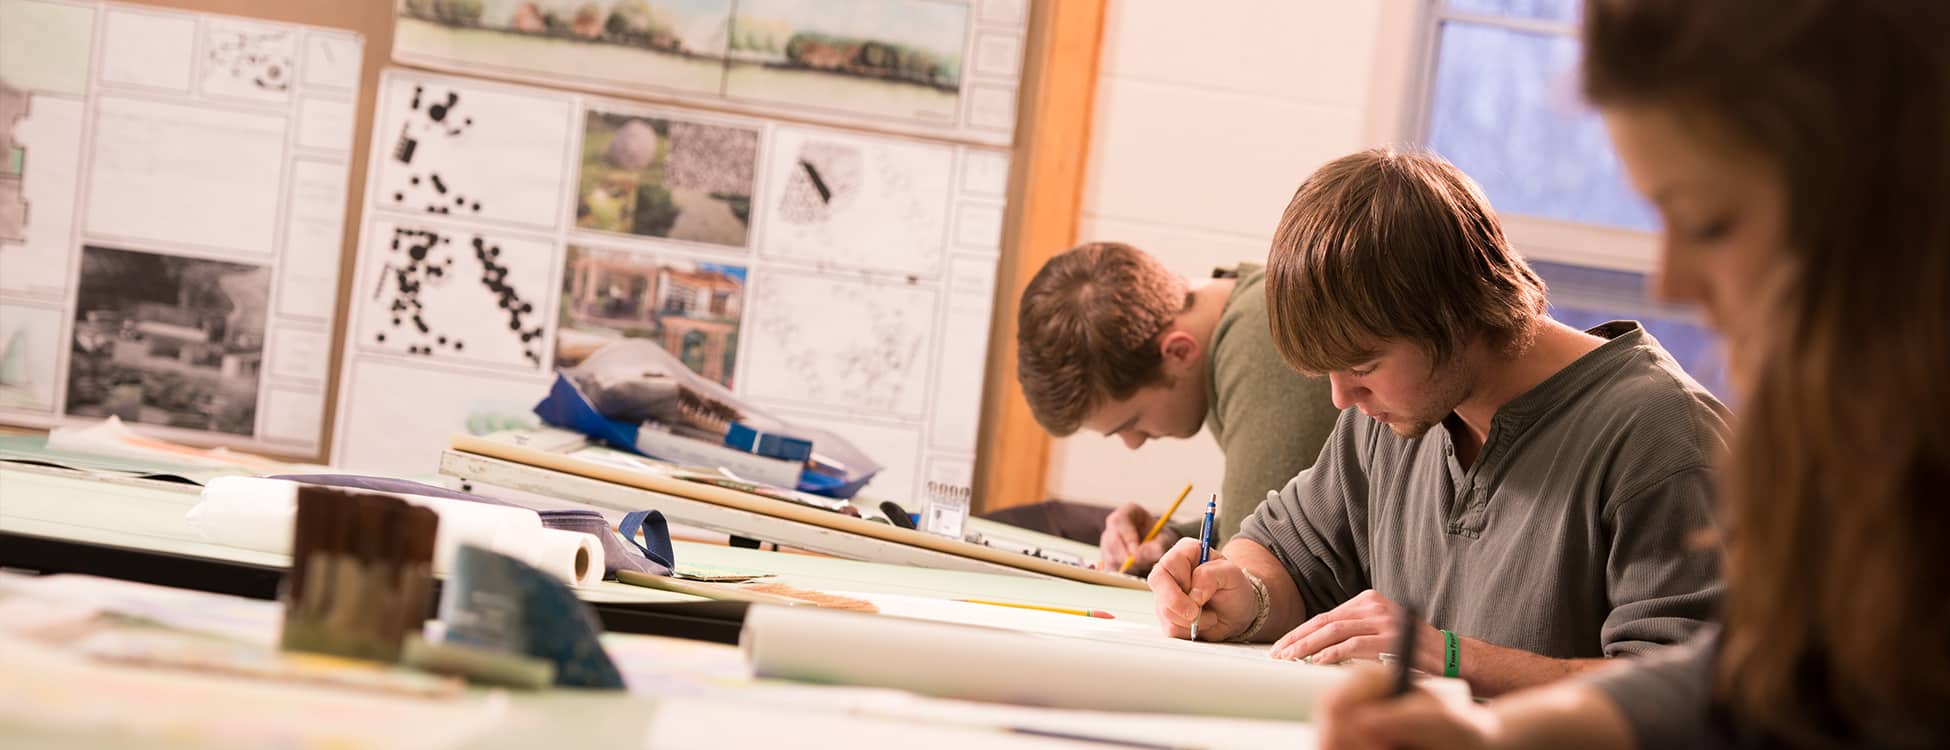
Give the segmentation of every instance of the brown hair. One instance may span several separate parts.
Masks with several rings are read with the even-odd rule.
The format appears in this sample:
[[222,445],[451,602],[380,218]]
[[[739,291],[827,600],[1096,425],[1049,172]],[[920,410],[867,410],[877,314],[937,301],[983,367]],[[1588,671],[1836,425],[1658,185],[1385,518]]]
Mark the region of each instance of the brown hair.
[[1733,2],[1593,0],[1586,7],[1584,91],[1599,106],[1650,106],[1775,168],[1786,183],[1789,248],[1763,303],[1766,325],[1744,328],[1729,350],[1744,403],[1723,480],[1727,527],[1727,626],[1715,670],[1715,695],[1736,717],[1799,743],[1825,743],[1855,735],[1894,745],[1918,742],[1917,727],[1942,726],[1950,691],[1950,606],[1943,578],[1950,570],[1950,380],[1950,119],[1950,3],[1903,0]]
[[1504,350],[1527,348],[1546,309],[1545,284],[1508,245],[1496,216],[1475,181],[1436,155],[1378,150],[1358,152],[1326,164],[1299,186],[1276,231],[1267,263],[1266,282],[1270,321],[1276,346],[1287,364],[1305,373],[1323,373],[1352,367],[1372,357],[1379,342],[1396,339],[1420,345],[1439,364],[1477,336]]
[[1088,414],[1104,402],[1129,398],[1137,389],[1163,381],[1162,356],[1157,339],[1190,304],[1185,282],[1149,255],[1127,244],[1099,241],[1075,247],[1049,260],[1027,284],[1018,308],[1018,377],[1033,415],[1044,428],[1059,437],[1074,433]]

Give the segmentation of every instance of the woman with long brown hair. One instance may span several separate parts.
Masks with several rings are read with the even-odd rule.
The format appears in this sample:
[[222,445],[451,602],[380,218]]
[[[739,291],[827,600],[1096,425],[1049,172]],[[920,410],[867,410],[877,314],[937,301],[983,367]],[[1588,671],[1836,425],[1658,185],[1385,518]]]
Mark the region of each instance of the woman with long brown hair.
[[1728,601],[1722,630],[1680,647],[1574,681],[1502,699],[1486,707],[1441,703],[1424,692],[1391,699],[1384,675],[1366,673],[1322,703],[1324,747],[1950,747],[1950,347],[1950,3],[1921,0],[1590,0],[1584,12],[1584,91],[1602,113],[1634,185],[1657,205],[1665,223],[1658,293],[1698,305],[1727,341],[1737,391],[1736,428],[1722,483]]

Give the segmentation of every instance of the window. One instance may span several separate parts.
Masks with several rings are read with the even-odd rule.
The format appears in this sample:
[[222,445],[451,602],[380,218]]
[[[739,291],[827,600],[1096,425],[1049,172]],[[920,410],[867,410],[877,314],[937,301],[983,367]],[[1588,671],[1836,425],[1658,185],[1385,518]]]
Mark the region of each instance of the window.
[[1549,282],[1553,315],[1570,326],[1588,327],[1612,319],[1638,319],[1695,378],[1725,399],[1725,372],[1718,341],[1691,310],[1647,299],[1644,282],[1656,263],[1658,217],[1630,187],[1598,116],[1581,100],[1576,81],[1579,52],[1577,25],[1581,0],[1429,0],[1422,37],[1427,53],[1419,85],[1412,87],[1409,128],[1412,139],[1445,156],[1480,183],[1501,217],[1510,240]]
[[1688,308],[1650,300],[1644,292],[1645,276],[1635,273],[1539,261],[1532,266],[1548,284],[1552,317],[1572,327],[1587,329],[1612,320],[1637,320],[1689,374],[1723,401],[1730,399],[1725,362],[1718,337],[1698,321],[1696,314]]

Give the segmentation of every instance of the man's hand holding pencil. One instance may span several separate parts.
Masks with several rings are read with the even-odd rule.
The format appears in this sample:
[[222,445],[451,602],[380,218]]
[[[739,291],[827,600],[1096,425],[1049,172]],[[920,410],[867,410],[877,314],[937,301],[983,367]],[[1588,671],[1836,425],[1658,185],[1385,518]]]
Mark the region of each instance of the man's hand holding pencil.
[[1155,613],[1169,636],[1190,639],[1196,620],[1198,640],[1223,641],[1239,635],[1241,630],[1252,622],[1257,612],[1257,602],[1245,572],[1216,549],[1210,550],[1207,562],[1199,564],[1201,546],[1198,540],[1187,538],[1178,541],[1153,568],[1147,581],[1154,594]]
[[1162,514],[1154,519],[1143,507],[1135,503],[1127,503],[1113,511],[1106,517],[1105,527],[1100,537],[1100,570],[1121,572],[1140,576],[1145,575],[1162,555],[1181,535],[1167,527],[1169,520],[1193,487],[1188,483],[1175,500]]

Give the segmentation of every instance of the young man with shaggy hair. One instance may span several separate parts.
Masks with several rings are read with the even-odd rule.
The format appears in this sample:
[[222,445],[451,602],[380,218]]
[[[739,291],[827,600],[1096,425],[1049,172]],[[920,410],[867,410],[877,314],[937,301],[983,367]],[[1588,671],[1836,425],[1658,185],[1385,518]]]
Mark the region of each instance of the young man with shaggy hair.
[[1479,695],[1496,695],[1683,640],[1715,615],[1721,592],[1715,551],[1688,542],[1714,523],[1710,465],[1726,436],[1726,410],[1634,322],[1612,322],[1581,332],[1548,317],[1543,282],[1512,249],[1479,186],[1452,165],[1432,155],[1369,150],[1328,163],[1301,185],[1282,218],[1269,257],[1266,286],[1274,342],[1294,370],[1326,375],[1342,415],[1317,462],[1268,499],[1235,538],[1198,566],[1198,544],[1180,540],[1148,577],[1165,631],[1210,640],[1274,641],[1273,656],[1317,662],[1376,657],[1392,647],[1407,603],[1420,611],[1418,652],[1401,656],[1426,673],[1463,677]]

